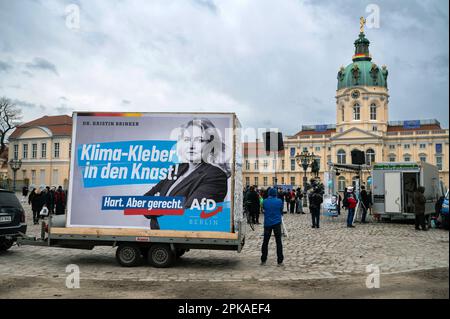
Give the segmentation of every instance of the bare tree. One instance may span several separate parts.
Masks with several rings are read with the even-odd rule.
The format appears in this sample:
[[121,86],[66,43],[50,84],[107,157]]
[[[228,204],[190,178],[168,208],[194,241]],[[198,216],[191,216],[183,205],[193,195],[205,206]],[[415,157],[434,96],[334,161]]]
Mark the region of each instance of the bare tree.
[[1,97],[0,100],[0,154],[7,148],[5,143],[6,139],[8,133],[16,128],[20,123],[22,116],[22,111],[9,99],[5,97]]

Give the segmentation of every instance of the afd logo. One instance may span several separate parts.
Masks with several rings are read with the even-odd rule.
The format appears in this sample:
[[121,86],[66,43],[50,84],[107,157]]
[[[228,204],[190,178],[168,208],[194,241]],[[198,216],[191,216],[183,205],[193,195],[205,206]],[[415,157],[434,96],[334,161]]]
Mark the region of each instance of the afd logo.
[[200,218],[201,218],[205,219],[210,218],[216,215],[222,211],[223,207],[217,207],[215,200],[203,198],[199,201],[198,199],[194,199],[191,208],[201,210]]

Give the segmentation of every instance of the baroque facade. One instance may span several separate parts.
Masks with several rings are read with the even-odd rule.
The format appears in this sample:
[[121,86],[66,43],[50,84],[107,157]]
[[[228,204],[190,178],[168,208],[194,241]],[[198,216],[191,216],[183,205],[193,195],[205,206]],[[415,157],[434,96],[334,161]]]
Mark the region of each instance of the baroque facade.
[[[62,186],[65,190],[68,187],[71,150],[72,118],[66,115],[60,116],[45,116],[30,122],[18,126],[9,138],[9,159],[21,160],[22,164],[16,175],[17,186],[20,187],[24,184],[38,187],[42,185],[49,186]],[[7,175],[12,179],[13,173],[10,167]]]
[[[276,184],[297,187],[303,186],[304,170],[296,163],[295,156],[305,150],[314,154],[320,166],[319,177],[323,180],[325,172],[329,171],[331,163],[342,164],[351,164],[351,150],[364,151],[367,167],[376,162],[427,162],[435,165],[439,168],[440,178],[447,189],[449,185],[449,129],[443,129],[438,120],[389,121],[389,105],[388,70],[386,66],[380,66],[373,62],[369,50],[369,42],[362,29],[355,43],[355,53],[350,64],[339,69],[337,76],[336,107],[336,124],[304,125],[296,135],[283,137],[284,150],[276,154],[267,154],[261,141],[253,143],[244,143],[243,176],[245,185],[254,185],[265,188]],[[341,191],[348,185],[355,184],[356,178],[355,173],[343,170],[340,176],[336,177],[336,188]],[[370,177],[370,168],[362,171],[361,182],[365,185]],[[314,177],[309,169],[307,173],[307,179]]]

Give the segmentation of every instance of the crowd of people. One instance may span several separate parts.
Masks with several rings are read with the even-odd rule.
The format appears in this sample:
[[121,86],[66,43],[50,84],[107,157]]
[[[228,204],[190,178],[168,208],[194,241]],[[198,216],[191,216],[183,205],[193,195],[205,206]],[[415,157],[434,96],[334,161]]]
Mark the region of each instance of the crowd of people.
[[[282,215],[287,213],[294,214],[305,214],[303,207],[303,200],[306,195],[309,206],[309,211],[311,215],[312,228],[319,228],[324,192],[324,186],[318,180],[311,184],[309,191],[304,193],[300,188],[283,190],[281,187],[270,187],[267,189],[258,189],[257,186],[247,186],[244,191],[244,211],[246,212],[249,223],[260,224],[260,214],[264,214],[264,237],[261,252],[261,265],[265,265],[267,258],[268,244],[273,231],[276,241],[278,265],[282,265],[283,261],[282,240]],[[337,214],[340,215],[341,208],[347,211],[346,227],[350,228],[354,228],[356,210],[359,204],[361,214],[360,219],[361,224],[367,223],[367,216],[373,204],[371,193],[367,191],[363,184],[357,194],[353,186],[347,187],[343,195],[338,193],[334,195],[336,202]],[[426,200],[424,194],[425,188],[421,186],[415,190],[413,200],[415,217],[415,230],[428,230],[425,218],[425,206]],[[436,204],[436,213],[440,211],[444,197],[441,197]]]
[[[267,258],[269,241],[273,231],[275,237],[277,250],[277,261],[279,266],[283,266],[282,231],[282,215],[287,213],[294,214],[305,214],[303,207],[303,202],[306,196],[312,223],[311,227],[318,229],[320,225],[321,207],[323,202],[324,190],[323,184],[318,181],[313,181],[308,192],[303,192],[301,188],[284,190],[279,187],[270,187],[267,189],[258,189],[257,186],[248,186],[244,191],[244,209],[247,215],[247,219],[249,223],[260,224],[260,215],[264,213],[264,237],[261,249],[261,265],[265,265]],[[347,210],[347,228],[354,228],[355,211],[359,200],[362,210],[361,219],[361,223],[366,223],[367,213],[372,204],[371,195],[366,191],[363,185],[359,196],[357,196],[353,187],[348,187],[342,196],[336,193],[337,203],[337,210],[339,215],[341,207]]]
[[37,187],[31,185],[29,189],[27,185],[22,188],[22,203],[28,202],[32,209],[33,215],[33,223],[38,224],[40,219],[53,214],[56,215],[61,215],[65,214],[66,207],[67,191],[63,190],[62,185],[57,188],[55,186],[51,187],[43,185]]

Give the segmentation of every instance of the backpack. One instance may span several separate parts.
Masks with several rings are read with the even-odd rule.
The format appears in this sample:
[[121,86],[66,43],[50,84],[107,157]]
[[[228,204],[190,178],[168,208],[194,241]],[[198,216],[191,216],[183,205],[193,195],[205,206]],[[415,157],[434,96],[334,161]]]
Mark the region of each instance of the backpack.
[[353,197],[349,197],[348,199],[347,197],[348,207],[349,208],[351,208],[352,209],[356,207],[357,203],[356,199]]

